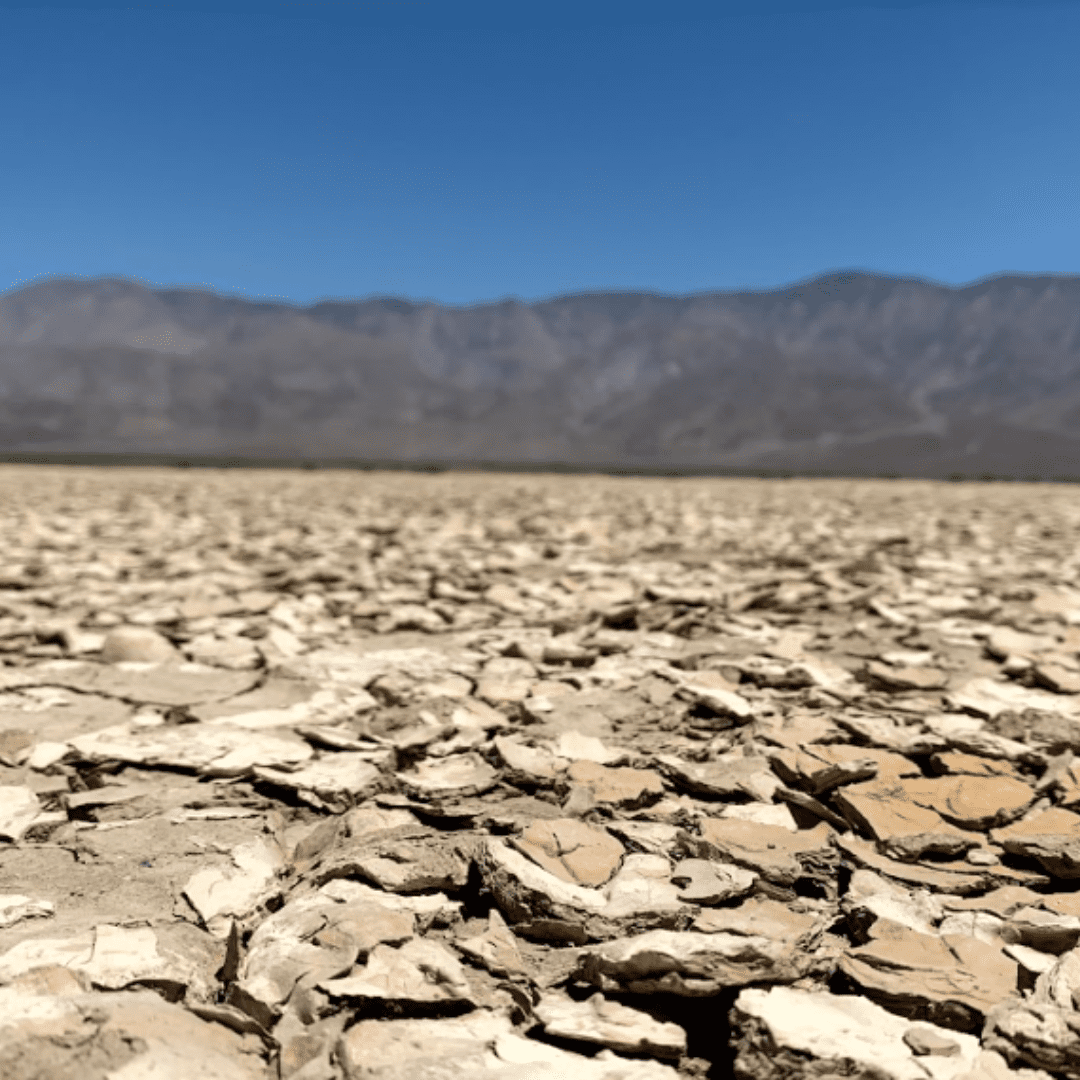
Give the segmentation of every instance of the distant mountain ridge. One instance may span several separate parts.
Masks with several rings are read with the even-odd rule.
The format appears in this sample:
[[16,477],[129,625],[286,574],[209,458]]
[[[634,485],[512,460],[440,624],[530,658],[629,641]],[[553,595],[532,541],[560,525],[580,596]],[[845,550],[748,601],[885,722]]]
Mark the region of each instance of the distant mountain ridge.
[[526,304],[515,300],[460,308],[392,299],[323,302],[305,307],[225,297],[206,291],[150,288],[124,279],[53,279],[0,295],[0,450],[11,452],[168,453],[254,457],[523,464],[911,475],[1080,476],[1080,276],[1001,276],[956,289],[916,279],[850,272],[767,292],[720,292],[674,297],[643,293],[589,293]]

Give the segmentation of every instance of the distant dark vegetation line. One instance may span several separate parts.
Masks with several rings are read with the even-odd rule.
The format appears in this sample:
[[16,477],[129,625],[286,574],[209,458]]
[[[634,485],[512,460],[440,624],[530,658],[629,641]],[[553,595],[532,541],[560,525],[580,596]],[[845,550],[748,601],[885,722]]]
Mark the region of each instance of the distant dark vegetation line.
[[[300,472],[323,471],[383,471],[431,474],[479,472],[510,475],[533,474],[658,478],[691,478],[793,480],[806,479],[901,480],[906,478],[898,473],[797,472],[789,470],[725,470],[696,467],[628,468],[616,465],[603,467],[558,463],[524,463],[425,461],[414,462],[337,459],[295,459],[243,458],[224,456],[157,454],[55,453],[0,453],[0,465],[132,468],[174,468],[291,470]],[[943,479],[952,482],[981,483],[1035,483],[1080,484],[1080,475],[1042,477],[1037,475],[1005,475],[952,473]]]

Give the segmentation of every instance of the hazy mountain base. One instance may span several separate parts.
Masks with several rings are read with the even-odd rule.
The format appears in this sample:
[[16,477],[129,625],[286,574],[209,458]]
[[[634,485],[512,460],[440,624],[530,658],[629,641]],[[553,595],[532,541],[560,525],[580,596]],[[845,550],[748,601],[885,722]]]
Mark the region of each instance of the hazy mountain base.
[[166,438],[143,436],[73,439],[25,438],[19,441],[3,439],[9,449],[0,453],[0,461],[52,464],[189,465],[240,467],[400,468],[427,470],[462,468],[488,470],[708,475],[892,477],[977,479],[1080,480],[1080,440],[989,424],[971,425],[945,435],[898,435],[851,446],[806,443],[752,454],[710,455],[706,454],[639,457],[594,454],[579,450],[573,455],[538,446],[530,456],[511,443],[488,440],[486,446],[467,447],[418,435],[390,431],[349,439],[318,438],[313,432],[282,433],[262,441],[230,439],[213,430],[186,432]]

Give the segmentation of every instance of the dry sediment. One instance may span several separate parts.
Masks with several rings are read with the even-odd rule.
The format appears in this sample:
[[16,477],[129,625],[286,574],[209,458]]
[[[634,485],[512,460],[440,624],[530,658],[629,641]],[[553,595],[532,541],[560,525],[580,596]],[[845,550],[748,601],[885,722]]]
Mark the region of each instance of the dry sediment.
[[676,1080],[677,1075],[787,1080],[838,1075],[937,1080],[1080,1077],[1080,557],[1074,488],[1030,485],[21,468],[0,471],[4,560],[0,588],[0,1076],[131,1080],[135,1077],[417,1080]]

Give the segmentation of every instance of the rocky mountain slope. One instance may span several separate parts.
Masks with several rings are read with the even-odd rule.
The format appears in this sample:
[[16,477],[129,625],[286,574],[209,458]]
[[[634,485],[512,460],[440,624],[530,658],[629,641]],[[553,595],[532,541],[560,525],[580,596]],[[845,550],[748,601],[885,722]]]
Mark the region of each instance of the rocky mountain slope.
[[961,288],[867,274],[844,274],[773,292],[715,293],[678,297],[625,293],[574,295],[528,305],[517,301],[457,308],[391,299],[320,303],[309,307],[254,302],[191,290],[154,290],[118,279],[46,281],[0,296],[0,446],[9,452],[166,453],[416,461],[577,464],[944,476],[953,473],[1053,477],[1080,473],[1080,277],[1004,276]]

